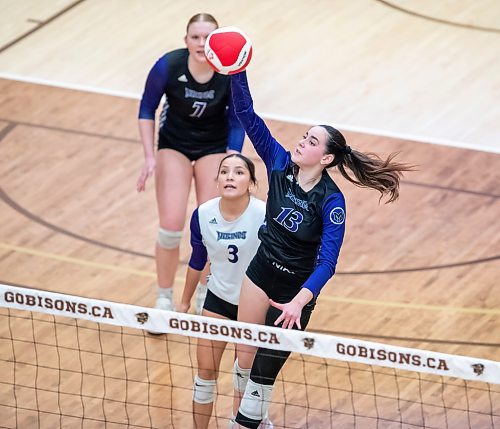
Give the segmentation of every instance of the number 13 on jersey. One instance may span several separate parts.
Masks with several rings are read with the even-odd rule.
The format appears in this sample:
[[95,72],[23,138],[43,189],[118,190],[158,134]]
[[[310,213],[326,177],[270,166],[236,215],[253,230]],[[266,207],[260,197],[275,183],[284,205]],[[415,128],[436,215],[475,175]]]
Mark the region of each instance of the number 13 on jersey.
[[273,219],[287,229],[292,232],[297,232],[299,225],[303,220],[303,215],[299,212],[292,208],[282,207],[280,212],[278,216]]

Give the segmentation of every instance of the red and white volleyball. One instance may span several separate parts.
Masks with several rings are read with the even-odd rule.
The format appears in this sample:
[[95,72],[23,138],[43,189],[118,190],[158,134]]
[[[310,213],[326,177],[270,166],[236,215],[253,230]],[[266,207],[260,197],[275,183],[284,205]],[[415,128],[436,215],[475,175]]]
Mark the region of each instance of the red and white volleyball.
[[208,63],[219,73],[226,75],[234,74],[243,71],[248,65],[252,56],[252,45],[250,39],[241,30],[236,27],[222,27],[213,31],[207,38],[204,49]]

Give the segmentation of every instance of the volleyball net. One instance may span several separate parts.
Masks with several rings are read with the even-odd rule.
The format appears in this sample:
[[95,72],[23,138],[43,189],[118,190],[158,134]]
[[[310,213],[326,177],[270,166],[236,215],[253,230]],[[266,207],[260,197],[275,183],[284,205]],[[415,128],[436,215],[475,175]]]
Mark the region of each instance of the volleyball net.
[[[0,284],[0,428],[36,427],[41,428],[181,428],[192,427],[192,383],[197,370],[196,348],[197,338],[229,342],[221,364],[210,428],[226,428],[230,417],[233,397],[232,375],[235,343],[293,351],[276,382],[268,413],[276,428],[500,428],[500,362],[382,344],[354,339],[235,322]],[[149,335],[148,331],[163,332],[167,335]]]

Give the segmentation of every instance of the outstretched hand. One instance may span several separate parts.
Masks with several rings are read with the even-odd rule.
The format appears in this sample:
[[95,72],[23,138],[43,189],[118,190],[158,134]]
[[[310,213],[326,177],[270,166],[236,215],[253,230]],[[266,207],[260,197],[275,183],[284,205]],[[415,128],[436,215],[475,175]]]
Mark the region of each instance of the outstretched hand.
[[303,307],[299,304],[293,301],[283,304],[278,303],[270,299],[270,305],[282,311],[282,313],[276,320],[273,325],[277,326],[283,321],[282,328],[287,329],[293,329],[294,325],[297,325],[298,329],[301,329],[300,319],[301,317]]
[[155,169],[156,164],[156,160],[154,158],[150,158],[145,160],[144,164],[137,182],[136,188],[138,192],[140,192],[145,191],[146,187],[146,180],[152,176]]

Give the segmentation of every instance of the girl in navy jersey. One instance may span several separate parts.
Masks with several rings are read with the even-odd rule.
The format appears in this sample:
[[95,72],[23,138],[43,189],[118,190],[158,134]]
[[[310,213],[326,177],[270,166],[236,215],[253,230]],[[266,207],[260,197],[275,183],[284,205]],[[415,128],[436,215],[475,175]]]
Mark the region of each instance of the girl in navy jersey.
[[[232,76],[231,89],[236,114],[267,169],[269,189],[266,211],[266,226],[259,230],[260,246],[247,271],[242,286],[237,320],[254,323],[278,326],[290,329],[305,329],[321,289],[333,275],[344,236],[346,212],[344,197],[325,169],[336,166],[345,178],[358,186],[377,189],[382,195],[389,195],[389,202],[396,200],[399,194],[399,181],[403,171],[411,170],[410,166],[392,162],[393,154],[386,161],[373,154],[365,154],[351,149],[340,132],[330,126],[323,125],[311,127],[299,141],[292,153],[286,151],[272,136],[262,119],[255,114],[245,72]],[[285,352],[238,345],[236,362],[239,368],[252,370],[233,427],[257,428],[267,411],[274,383],[279,372],[289,355]],[[346,167],[350,169],[354,176],[347,174]]]
[[[208,281],[208,291],[203,310],[202,315],[217,318],[236,320],[241,284],[246,268],[257,250],[259,244],[258,231],[264,220],[265,212],[265,202],[250,196],[249,188],[256,183],[254,163],[240,154],[233,154],[225,157],[220,165],[217,177],[217,183],[220,196],[201,204],[193,213],[190,224],[192,252],[187,272],[185,286],[179,311],[187,312],[193,295],[208,257],[211,265],[211,274]],[[195,377],[193,392],[193,411],[194,427],[198,429],[207,428],[211,416],[214,398],[214,392],[221,359],[227,343],[199,338],[197,348],[198,373]]]
[[[204,43],[209,33],[219,26],[213,16],[202,13],[194,16],[189,20],[185,38],[186,48],[171,51],[159,59],[149,73],[139,111],[139,126],[145,160],[137,184],[138,192],[144,191],[147,179],[155,173],[156,196],[159,215],[159,231],[155,250],[158,287],[157,308],[173,310],[172,289],[179,258],[179,245],[186,216],[187,203],[192,180],[194,176],[198,205],[217,195],[213,175],[226,151],[239,152],[243,143],[244,133],[229,102],[230,82],[227,76],[216,74],[207,62],[204,53]],[[155,113],[164,94],[166,98],[159,122],[158,152],[154,151]]]

